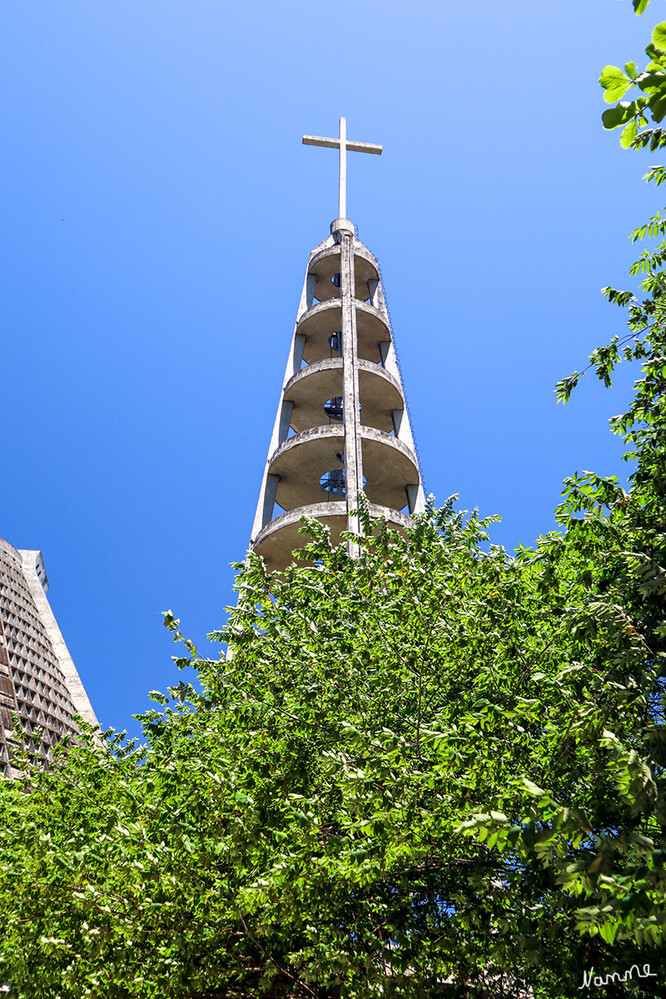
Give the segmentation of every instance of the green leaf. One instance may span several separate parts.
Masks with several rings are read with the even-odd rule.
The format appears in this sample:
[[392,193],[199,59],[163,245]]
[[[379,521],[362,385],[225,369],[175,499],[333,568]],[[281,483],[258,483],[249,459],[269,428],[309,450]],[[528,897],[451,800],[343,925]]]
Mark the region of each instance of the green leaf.
[[534,797],[543,797],[546,793],[543,789],[538,786],[533,782],[527,778],[523,776],[522,782],[527,791]]
[[605,89],[604,100],[608,103],[613,103],[621,98],[630,86],[632,82],[627,76],[619,67],[608,65],[602,71],[599,81],[600,85]]
[[646,48],[646,53],[649,57],[651,61],[647,68],[650,71],[664,68],[664,59],[666,53],[651,42],[650,42]]
[[649,105],[654,119],[657,123],[661,122],[666,114],[666,89],[653,95],[650,99]]
[[661,22],[654,27],[652,34],[652,41],[656,48],[663,52],[666,51],[666,22]]
[[620,143],[623,148],[630,148],[637,133],[638,128],[636,119],[632,119],[624,128],[620,139]]
[[633,0],[633,5],[634,11],[636,15],[640,15],[646,10],[650,0]]
[[635,63],[631,62],[626,63],[624,68],[626,73],[630,78],[634,78],[636,75],[637,68]]
[[607,943],[611,945],[613,944],[618,931],[620,927],[620,922],[618,921],[613,923],[605,922],[599,928],[599,934]]
[[602,115],[602,120],[604,129],[611,130],[627,123],[632,114],[630,110],[631,106],[630,102],[620,102],[616,107],[606,110]]

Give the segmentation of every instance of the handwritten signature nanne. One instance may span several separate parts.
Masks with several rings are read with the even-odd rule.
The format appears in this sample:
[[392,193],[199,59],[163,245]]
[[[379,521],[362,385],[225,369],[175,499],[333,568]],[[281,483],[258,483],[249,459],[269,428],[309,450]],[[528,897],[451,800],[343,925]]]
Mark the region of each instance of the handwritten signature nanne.
[[589,987],[593,985],[597,987],[617,983],[621,983],[629,981],[633,979],[635,970],[637,978],[657,977],[656,973],[651,973],[649,964],[643,964],[643,971],[641,971],[638,965],[634,964],[625,972],[623,976],[619,972],[607,974],[603,977],[599,975],[595,975],[593,969],[588,973],[583,970],[583,983],[577,988],[581,989]]

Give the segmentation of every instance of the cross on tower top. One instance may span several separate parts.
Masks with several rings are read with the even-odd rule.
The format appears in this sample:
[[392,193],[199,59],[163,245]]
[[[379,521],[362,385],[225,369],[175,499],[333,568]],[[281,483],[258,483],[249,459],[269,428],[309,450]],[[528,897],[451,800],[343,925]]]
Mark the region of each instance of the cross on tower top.
[[339,149],[339,218],[346,218],[346,154],[348,150],[376,154],[382,154],[382,146],[368,143],[348,141],[346,137],[346,118],[342,116],[339,120],[339,138],[326,138],[318,136],[308,135],[303,136],[303,144],[322,146]]

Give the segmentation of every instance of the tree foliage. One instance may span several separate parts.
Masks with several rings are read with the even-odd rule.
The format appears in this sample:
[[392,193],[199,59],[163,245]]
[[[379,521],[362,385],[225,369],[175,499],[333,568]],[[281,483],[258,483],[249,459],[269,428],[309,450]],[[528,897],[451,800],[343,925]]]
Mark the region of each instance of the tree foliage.
[[[648,61],[644,70],[639,71],[635,62],[627,62],[623,69],[613,65],[606,66],[602,71],[599,82],[604,89],[604,100],[614,106],[605,111],[602,117],[604,128],[611,129],[622,127],[621,144],[624,148],[658,149],[666,145],[666,131],[660,127],[666,113],[666,22],[661,22],[653,29],[651,40],[646,49]],[[647,177],[660,185],[666,178],[666,173],[662,166],[651,167]],[[636,14],[641,14],[648,8],[649,0],[632,0]],[[622,100],[629,92],[633,100]]]
[[[234,657],[202,660],[189,642],[178,666],[196,665],[201,688],[181,681],[143,719],[145,748],[86,736],[47,770],[25,757],[22,779],[0,785],[0,933],[3,974],[21,997],[431,996],[448,980],[451,995],[518,994],[530,983],[538,997],[576,995],[583,968],[631,966],[638,947],[661,969],[654,951],[664,926],[663,735],[659,697],[664,643],[662,537],[652,528],[648,506],[610,481],[588,475],[570,480],[560,514],[563,527],[510,559],[501,547],[487,547],[487,523],[446,506],[419,516],[405,538],[386,528],[366,537],[358,561],[331,547],[325,530],[314,521],[306,554],[314,566],[293,566],[282,579],[268,576],[259,558],[238,566],[239,603],[218,638],[233,643]],[[177,621],[169,614],[167,624],[182,641]]]

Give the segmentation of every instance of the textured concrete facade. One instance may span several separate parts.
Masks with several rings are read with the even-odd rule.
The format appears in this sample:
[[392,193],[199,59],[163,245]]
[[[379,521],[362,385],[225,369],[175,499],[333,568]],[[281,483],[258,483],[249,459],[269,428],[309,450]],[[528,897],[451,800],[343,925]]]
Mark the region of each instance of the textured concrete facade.
[[328,526],[335,543],[343,530],[360,533],[357,515],[359,489],[364,491],[373,517],[385,516],[392,527],[405,528],[410,514],[424,509],[424,493],[377,260],[357,238],[352,221],[340,217],[332,223],[330,236],[310,254],[251,537],[251,547],[264,557],[268,570],[282,570],[292,559],[292,551],[304,543],[298,531],[301,515],[314,517]]
[[77,714],[92,724],[96,724],[95,715],[46,597],[48,583],[41,552],[16,549],[0,538],[0,772],[10,775],[14,720],[17,716],[25,732],[30,733],[39,727],[43,732],[43,754],[63,736],[76,730],[72,715]]

